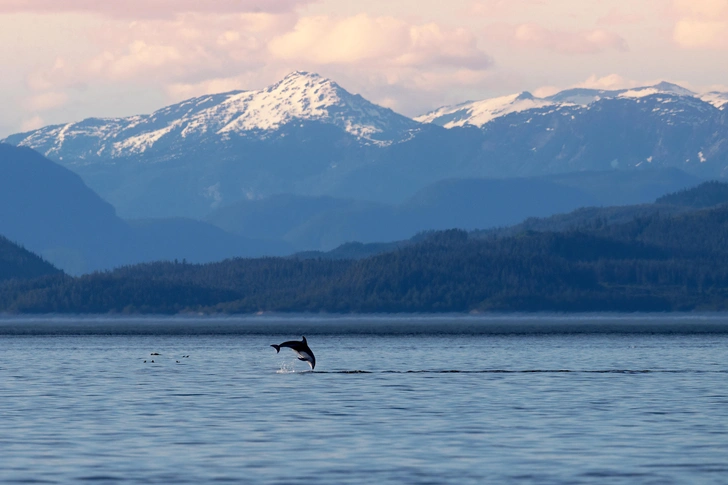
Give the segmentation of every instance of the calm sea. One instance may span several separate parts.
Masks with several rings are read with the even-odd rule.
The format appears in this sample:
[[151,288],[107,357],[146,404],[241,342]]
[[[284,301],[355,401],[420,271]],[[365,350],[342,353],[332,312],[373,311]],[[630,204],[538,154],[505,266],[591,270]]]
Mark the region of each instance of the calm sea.
[[[12,483],[219,483],[466,483],[728,484],[728,316],[602,316],[418,317],[371,317],[143,318],[0,318],[0,483]],[[314,373],[287,348],[278,354],[268,345],[306,336],[318,362]]]

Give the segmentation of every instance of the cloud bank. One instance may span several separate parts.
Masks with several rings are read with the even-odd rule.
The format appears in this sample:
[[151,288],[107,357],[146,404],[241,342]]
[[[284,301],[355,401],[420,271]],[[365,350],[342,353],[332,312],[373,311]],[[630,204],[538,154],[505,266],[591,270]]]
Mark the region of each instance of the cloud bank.
[[584,55],[597,54],[609,51],[625,52],[629,50],[626,40],[618,34],[602,29],[595,29],[574,31],[550,29],[536,23],[525,23],[517,25],[496,24],[491,27],[490,37],[517,47],[535,49],[541,49],[560,54],[573,55]]
[[0,37],[6,47],[0,55],[4,68],[0,101],[7,109],[0,116],[0,126],[35,126],[43,120],[55,123],[88,116],[150,111],[166,103],[207,93],[263,88],[294,70],[314,71],[336,80],[345,88],[406,114],[417,114],[440,105],[539,88],[544,94],[576,84],[607,88],[632,84],[629,78],[687,80],[698,86],[723,83],[728,74],[715,51],[728,50],[728,0],[451,0],[447,3],[416,0],[380,1],[340,0],[0,0]]
[[673,0],[673,12],[676,19],[673,31],[673,39],[679,46],[690,49],[703,48],[724,50],[728,49],[728,0]]
[[475,33],[465,28],[448,28],[433,22],[421,23],[409,22],[389,16],[356,15],[352,16],[301,16],[294,12],[275,13],[259,12],[224,15],[188,13],[174,17],[111,22],[93,35],[92,42],[99,47],[95,54],[73,61],[59,57],[53,65],[31,72],[26,77],[26,86],[32,93],[26,105],[41,113],[48,109],[56,109],[73,98],[66,94],[76,86],[88,84],[149,83],[161,87],[173,101],[206,93],[263,87],[295,69],[315,71],[343,80],[352,80],[351,89],[362,92],[383,103],[392,100],[391,85],[397,83],[426,93],[446,79],[452,85],[468,85],[483,79],[483,74],[493,66],[492,58],[479,47]]
[[223,14],[249,12],[261,12],[276,13],[287,12],[301,6],[312,3],[316,0],[0,0],[0,13],[12,13],[27,12],[40,13],[83,12],[101,14],[115,17],[128,18],[168,17],[183,13],[208,13]]

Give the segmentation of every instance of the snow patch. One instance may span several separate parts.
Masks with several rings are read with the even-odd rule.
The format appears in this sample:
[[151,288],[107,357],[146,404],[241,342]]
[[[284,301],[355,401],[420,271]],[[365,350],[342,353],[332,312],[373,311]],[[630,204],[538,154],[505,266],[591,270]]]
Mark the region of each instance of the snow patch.
[[469,102],[454,106],[444,107],[413,119],[418,122],[439,124],[446,128],[461,127],[468,124],[480,127],[497,118],[508,114],[552,106],[558,104],[541,98],[532,97],[529,93],[520,93],[479,101]]
[[719,109],[725,109],[728,104],[728,93],[720,92],[711,92],[700,95],[698,98],[708,103]]
[[212,209],[218,207],[222,202],[223,198],[220,191],[220,181],[214,184],[207,187],[203,190],[203,195],[207,198],[212,200],[211,205]]
[[264,140],[282,126],[297,121],[318,121],[336,126],[364,142],[382,146],[405,141],[418,131],[417,123],[388,109],[372,104],[360,96],[350,94],[332,81],[315,74],[295,71],[273,86],[258,91],[237,91],[216,95],[206,95],[163,108],[150,115],[139,115],[121,119],[92,119],[60,126],[42,128],[28,134],[21,144],[55,156],[66,155],[68,140],[74,140],[74,147],[82,145],[81,154],[73,151],[71,157],[77,159],[89,158],[98,160],[104,156],[121,157],[143,153],[174,132],[174,136],[188,140],[216,135],[221,141],[229,140],[232,136],[256,136]]
[[151,147],[164,136],[171,132],[175,128],[176,124],[173,123],[165,128],[151,132],[141,134],[136,136],[130,137],[123,141],[114,143],[113,146],[113,154],[117,156],[124,154],[133,154],[142,153]]

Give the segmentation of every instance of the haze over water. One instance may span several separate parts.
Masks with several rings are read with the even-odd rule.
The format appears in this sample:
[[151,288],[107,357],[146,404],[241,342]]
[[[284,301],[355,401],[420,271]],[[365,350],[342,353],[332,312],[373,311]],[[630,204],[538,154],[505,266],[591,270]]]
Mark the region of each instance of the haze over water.
[[[650,315],[630,317],[422,317],[179,319],[0,319],[0,470],[3,483],[377,483],[726,483],[728,468],[728,317]],[[278,354],[268,345],[299,338],[304,333],[318,360],[314,373],[287,348]]]

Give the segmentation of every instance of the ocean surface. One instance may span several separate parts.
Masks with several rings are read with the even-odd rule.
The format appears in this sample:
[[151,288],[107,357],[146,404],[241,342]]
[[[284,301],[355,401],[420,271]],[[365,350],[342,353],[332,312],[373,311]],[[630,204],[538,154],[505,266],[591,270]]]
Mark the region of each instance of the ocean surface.
[[[345,484],[349,483],[690,484],[728,484],[728,315],[543,316],[472,317],[442,316],[183,318],[0,318],[0,483],[204,484],[217,483]],[[278,355],[270,345],[300,338],[304,334],[318,361],[314,372],[285,347]]]

